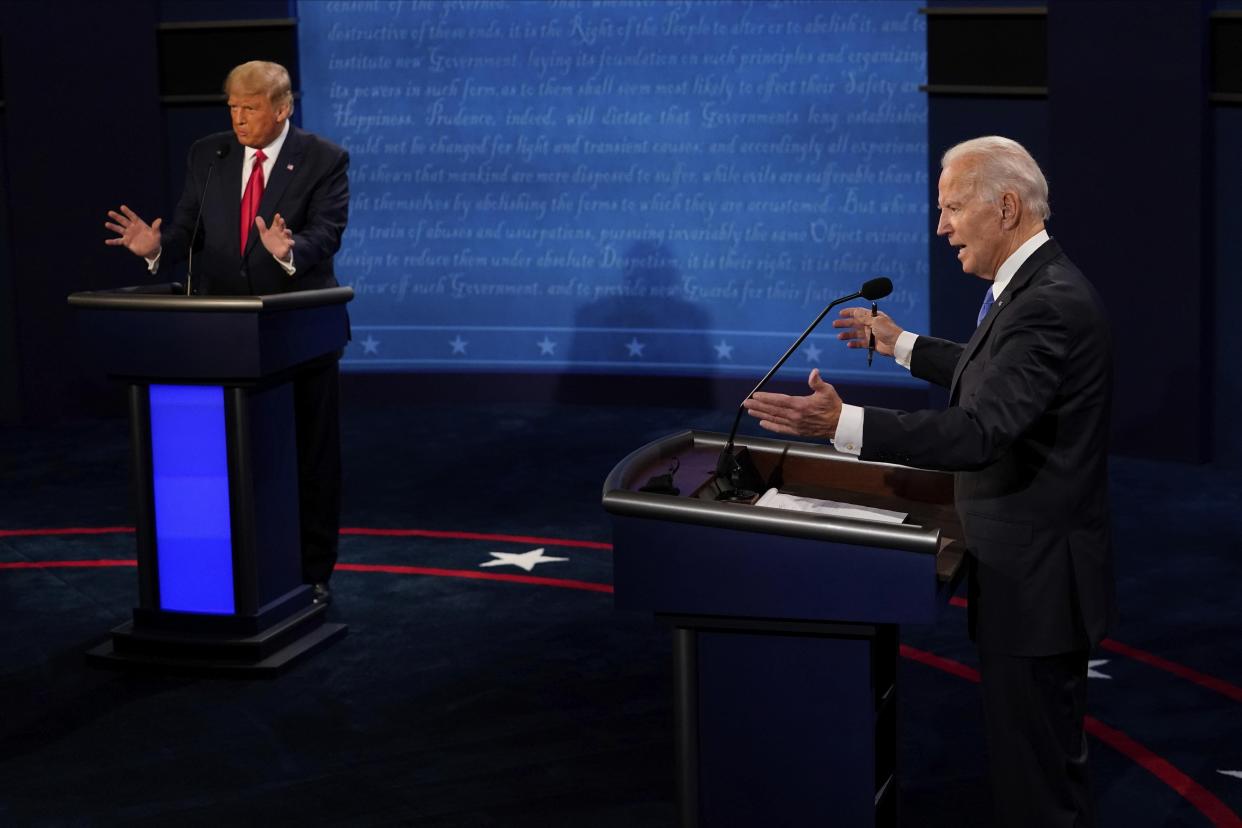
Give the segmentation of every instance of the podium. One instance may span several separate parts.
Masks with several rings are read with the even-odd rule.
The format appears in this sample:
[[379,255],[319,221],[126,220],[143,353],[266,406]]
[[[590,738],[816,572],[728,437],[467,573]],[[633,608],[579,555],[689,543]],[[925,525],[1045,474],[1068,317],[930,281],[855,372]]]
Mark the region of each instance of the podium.
[[337,357],[350,336],[346,308],[353,289],[337,288],[261,296],[183,296],[180,285],[168,284],[70,294],[82,339],[109,376],[128,385],[138,572],[138,604],[131,620],[113,629],[109,639],[87,653],[95,661],[116,666],[150,666],[210,673],[269,676],[344,634],[345,625],[325,622],[326,605],[315,604],[301,576],[297,466],[292,381],[300,367]]
[[[734,444],[747,449],[761,478],[784,493],[907,512],[904,523],[890,524],[716,500],[716,461],[725,443],[724,435],[689,430],[660,439],[635,451],[614,468],[604,484],[603,503],[613,526],[615,599],[618,609],[648,611],[672,627],[679,811],[682,828],[746,826],[864,826],[896,824],[896,684],[899,623],[934,623],[956,587],[963,569],[962,533],[953,506],[953,475],[859,460],[827,446],[758,438],[739,438]],[[641,491],[654,477],[670,473],[679,494]]]

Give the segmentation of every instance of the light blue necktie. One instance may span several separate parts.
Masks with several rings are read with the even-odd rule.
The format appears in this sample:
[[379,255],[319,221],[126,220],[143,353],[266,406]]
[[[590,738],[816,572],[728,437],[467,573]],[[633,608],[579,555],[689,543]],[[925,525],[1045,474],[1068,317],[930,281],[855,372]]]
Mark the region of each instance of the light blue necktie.
[[985,297],[980,309],[977,320],[977,327],[981,324],[994,303],[994,299],[991,285],[986,292]]

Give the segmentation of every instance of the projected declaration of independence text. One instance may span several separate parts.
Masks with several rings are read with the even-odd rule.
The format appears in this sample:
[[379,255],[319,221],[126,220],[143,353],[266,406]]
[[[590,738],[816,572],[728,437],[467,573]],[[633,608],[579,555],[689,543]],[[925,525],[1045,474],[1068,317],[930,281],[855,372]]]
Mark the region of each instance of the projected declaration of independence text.
[[[753,371],[770,363],[827,302],[875,276],[889,276],[897,287],[883,307],[912,329],[927,324],[927,192],[926,104],[917,89],[926,74],[923,22],[914,3],[621,2],[437,2],[308,2],[299,6],[304,124],[351,151],[351,218],[336,270],[355,290],[355,337],[345,363],[353,369],[589,370],[703,375]],[[790,368],[873,375],[855,352],[845,352],[827,331],[809,341]]]

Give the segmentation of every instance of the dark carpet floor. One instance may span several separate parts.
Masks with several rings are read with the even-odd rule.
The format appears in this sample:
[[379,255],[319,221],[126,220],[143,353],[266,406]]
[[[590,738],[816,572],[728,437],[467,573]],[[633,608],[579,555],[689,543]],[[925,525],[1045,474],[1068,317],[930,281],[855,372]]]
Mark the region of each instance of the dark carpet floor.
[[[332,617],[349,625],[347,637],[274,680],[246,681],[119,673],[86,666],[82,652],[128,616],[137,592],[132,566],[0,568],[0,825],[165,825],[672,826],[675,822],[669,633],[646,616],[616,612],[607,592],[528,583],[341,569],[335,577]],[[1100,724],[1128,739],[1091,740],[1093,774],[1103,827],[1237,825],[1242,809],[1242,597],[1242,472],[1118,459],[1112,473],[1122,622],[1091,683],[1090,713]],[[599,505],[602,479],[623,454],[649,440],[688,427],[727,429],[729,414],[673,409],[522,405],[365,405],[354,402],[345,410],[346,526],[609,541],[608,522]],[[19,535],[4,530],[131,526],[126,423],[111,420],[53,429],[0,431],[0,564],[133,558],[133,534]],[[990,822],[976,684],[922,662],[900,660],[901,824],[911,826],[987,826]],[[502,553],[525,553],[539,544],[489,539],[346,534],[341,562],[523,575],[514,566],[479,567]],[[546,545],[544,554],[568,559],[539,566],[530,574],[591,585],[611,583],[611,553],[603,548]],[[952,607],[935,627],[902,629],[903,644],[971,666],[976,663],[961,609]]]

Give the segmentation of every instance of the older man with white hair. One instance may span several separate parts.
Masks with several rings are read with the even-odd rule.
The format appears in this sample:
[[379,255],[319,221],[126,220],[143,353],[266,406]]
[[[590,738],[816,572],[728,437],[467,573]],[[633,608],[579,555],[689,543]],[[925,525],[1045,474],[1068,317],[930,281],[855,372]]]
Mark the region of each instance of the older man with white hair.
[[998,825],[1044,827],[1093,825],[1084,725],[1088,653],[1116,622],[1107,494],[1107,446],[1112,377],[1111,339],[1099,296],[1044,228],[1049,214],[1047,180],[1030,154],[1014,140],[990,135],[956,145],[942,156],[937,234],[948,239],[964,271],[989,282],[974,332],[965,344],[905,332],[890,317],[851,307],[834,324],[849,347],[865,347],[874,333],[876,352],[894,358],[915,376],[951,389],[947,409],[906,412],[844,404],[834,388],[813,370],[807,397],[758,392],[744,404],[761,426],[774,432],[832,439],[838,450],[867,459],[956,472],[956,506],[966,534],[970,632],[978,647],[991,776]]

